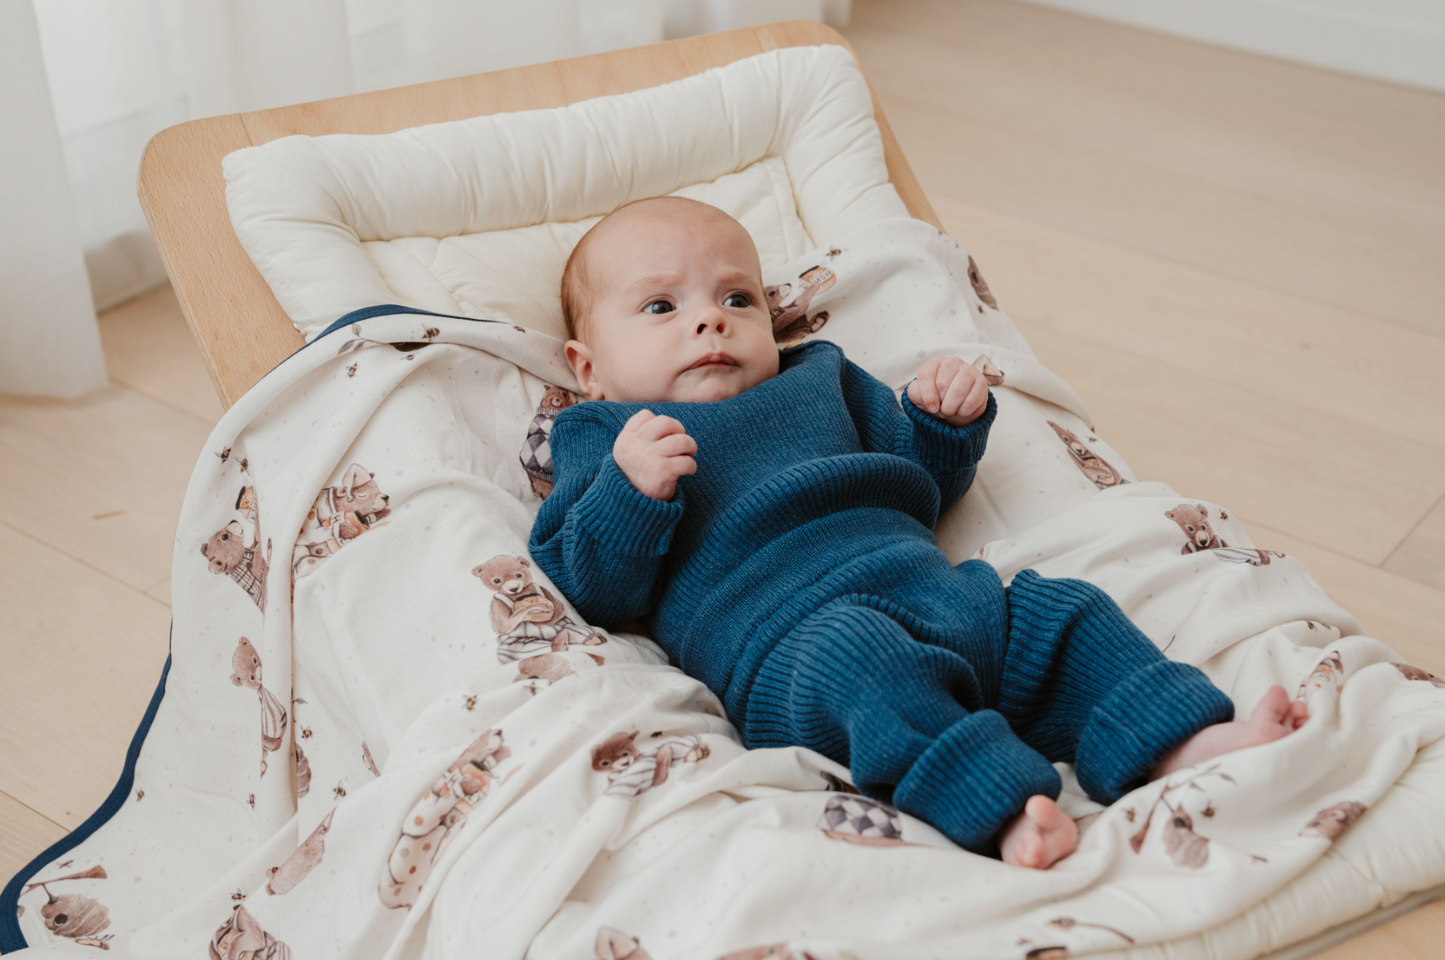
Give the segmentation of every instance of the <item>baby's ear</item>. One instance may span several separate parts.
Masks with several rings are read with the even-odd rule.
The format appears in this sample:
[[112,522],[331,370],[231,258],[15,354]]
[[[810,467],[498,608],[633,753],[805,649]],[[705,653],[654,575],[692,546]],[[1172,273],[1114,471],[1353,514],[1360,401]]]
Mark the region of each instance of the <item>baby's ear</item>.
[[566,358],[576,378],[580,392],[590,400],[605,399],[596,371],[590,348],[583,342],[575,339],[567,341],[565,348]]

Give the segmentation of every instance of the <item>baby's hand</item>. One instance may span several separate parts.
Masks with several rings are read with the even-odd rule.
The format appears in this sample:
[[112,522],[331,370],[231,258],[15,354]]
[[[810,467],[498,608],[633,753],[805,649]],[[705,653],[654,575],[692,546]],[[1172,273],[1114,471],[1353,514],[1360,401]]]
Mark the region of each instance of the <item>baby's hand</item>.
[[696,472],[696,464],[693,455],[697,450],[696,442],[686,434],[684,426],[674,418],[656,415],[645,409],[631,416],[614,442],[613,459],[634,487],[650,498],[669,501],[674,497],[678,478]]
[[988,395],[987,384],[981,370],[957,357],[928,358],[920,367],[914,380],[908,385],[907,395],[914,405],[953,426],[964,426],[978,418],[986,410]]

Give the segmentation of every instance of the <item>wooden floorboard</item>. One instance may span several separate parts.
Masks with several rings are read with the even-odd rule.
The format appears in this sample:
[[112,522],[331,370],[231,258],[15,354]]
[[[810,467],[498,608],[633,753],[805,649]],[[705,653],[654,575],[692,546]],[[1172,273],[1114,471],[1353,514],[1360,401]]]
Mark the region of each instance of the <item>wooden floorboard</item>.
[[[1042,359],[1080,391],[1102,430],[1141,475],[1231,508],[1259,544],[1299,557],[1331,597],[1406,659],[1445,674],[1445,312],[1445,97],[1282,63],[1004,0],[857,0],[849,33],[911,162],[951,233],[973,253],[997,295]],[[172,541],[185,484],[221,409],[169,287],[110,310],[100,323],[113,386],[69,403],[0,397],[0,633],[7,670],[0,675],[0,874],[7,875],[90,813],[109,791],[165,659]],[[1328,951],[1329,960],[1434,957],[1445,940],[1445,906],[1430,905]]]

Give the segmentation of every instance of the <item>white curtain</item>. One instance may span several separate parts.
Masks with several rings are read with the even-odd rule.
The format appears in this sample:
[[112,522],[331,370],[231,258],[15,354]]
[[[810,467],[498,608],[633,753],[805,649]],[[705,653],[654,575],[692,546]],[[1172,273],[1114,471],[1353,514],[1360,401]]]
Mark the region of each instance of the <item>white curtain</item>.
[[106,378],[98,331],[76,226],[75,208],[64,167],[38,44],[36,24],[29,0],[0,0],[0,153],[0,391],[70,397],[105,385]]
[[[55,264],[70,263],[70,271],[27,268],[30,299],[20,298],[7,261],[0,285],[0,391],[69,395],[105,382],[96,359],[87,376],[60,377],[60,363],[6,364],[6,357],[37,340],[55,340],[72,365],[76,346],[89,336],[99,357],[93,313],[74,309],[92,295],[95,307],[102,310],[166,280],[135,195],[135,178],[143,146],[159,129],[191,119],[375,90],[649,43],[669,38],[803,16],[845,25],[851,0],[412,0],[10,0],[2,0],[0,50],[9,54],[0,78],[29,64],[33,75],[0,88],[7,120],[24,113],[23,137],[8,136],[18,126],[8,122],[0,165],[7,215],[0,222],[0,250],[36,248],[36,226],[8,216],[12,189],[54,235]],[[51,98],[24,92],[44,89],[47,76]],[[90,287],[76,269],[82,256]]]

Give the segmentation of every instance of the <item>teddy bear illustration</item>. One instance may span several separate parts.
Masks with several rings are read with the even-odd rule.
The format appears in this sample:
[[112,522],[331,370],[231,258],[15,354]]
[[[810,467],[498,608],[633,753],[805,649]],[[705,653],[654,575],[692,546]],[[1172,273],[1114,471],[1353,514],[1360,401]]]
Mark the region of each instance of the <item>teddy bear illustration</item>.
[[[1249,547],[1231,547],[1215,534],[1209,522],[1208,510],[1202,503],[1182,504],[1165,512],[1165,516],[1175,521],[1187,538],[1181,550],[1182,555],[1209,550],[1214,557],[1226,562],[1247,563],[1257,566],[1268,565],[1273,557],[1283,558],[1283,553]],[[1221,510],[1221,518],[1225,517]]]
[[296,579],[310,574],[327,558],[340,550],[343,545],[380,525],[380,521],[389,516],[389,496],[382,493],[372,475],[358,463],[352,463],[345,472],[339,485],[323,488],[303,524],[293,551],[293,571]]
[[378,890],[381,901],[388,908],[412,907],[433,866],[476,805],[489,794],[497,764],[511,756],[500,729],[489,729],[472,742],[414,805],[403,820],[400,836],[389,856]]
[[1185,534],[1187,539],[1181,551],[1182,555],[1203,550],[1220,548],[1229,546],[1215,534],[1209,522],[1207,508],[1200,503],[1181,505],[1165,512],[1165,516],[1173,520]]
[[232,909],[232,913],[213,935],[208,946],[209,957],[213,960],[291,960],[292,955],[289,946],[266,932],[242,904],[236,904]]
[[640,941],[615,928],[605,926],[598,929],[594,949],[597,960],[652,960],[651,955],[641,947]]
[[629,734],[620,732],[609,737],[591,750],[592,770],[607,773],[609,784],[603,791],[604,795],[622,797],[629,800],[665,782],[674,763],[696,763],[710,756],[710,749],[697,734],[664,740],[644,752],[635,743],[639,730]]
[[[982,303],[994,309],[998,309],[998,304],[988,285],[982,276],[971,254],[968,258],[968,276],[973,289],[976,295]],[[979,313],[983,312],[981,307]]]
[[232,520],[208,539],[200,548],[202,554],[209,562],[210,573],[226,574],[245,590],[259,609],[264,610],[266,599],[266,579],[269,568],[270,543],[263,555],[260,546],[260,533],[258,499],[253,486],[243,486],[239,492],[235,507],[251,527],[250,544],[246,543],[245,528],[241,520]]
[[279,750],[285,735],[287,723],[287,713],[285,707],[262,683],[262,664],[256,649],[244,635],[239,641],[233,654],[231,680],[234,685],[248,687],[257,692],[261,710],[261,737],[263,750],[261,756],[260,775],[264,776],[267,770],[266,752],[275,752]]
[[519,459],[528,476],[533,494],[544,500],[553,489],[553,468],[550,444],[550,433],[557,413],[577,402],[577,396],[561,387],[547,384],[544,394],[530,423]]
[[1129,482],[1114,468],[1101,458],[1094,454],[1070,431],[1051,420],[1047,422],[1070,451],[1076,465],[1098,488],[1103,489]]
[[41,919],[49,933],[72,940],[81,945],[108,949],[109,935],[99,935],[110,925],[108,909],[96,900],[80,893],[54,894],[49,888],[51,884],[84,879],[107,879],[107,873],[101,865],[87,870],[25,885],[22,892],[27,893],[38,886],[43,890],[48,900],[40,908]]
[[1343,659],[1340,653],[1336,651],[1329,654],[1317,664],[1301,683],[1294,699],[1302,701],[1315,691],[1333,686],[1338,690],[1342,689],[1344,669]]
[[829,267],[819,265],[808,268],[800,274],[796,294],[791,283],[767,287],[764,292],[772,321],[775,339],[780,342],[796,339],[819,330],[828,320],[828,312],[820,312],[810,320],[807,315],[809,306],[815,296],[832,287],[836,282],[836,273]]
[[[607,642],[604,635],[575,623],[567,616],[562,600],[532,578],[530,559],[521,556],[498,555],[474,567],[472,573],[494,594],[490,606],[490,621],[497,635],[499,663],[520,662],[516,681],[544,679],[551,683],[573,672],[565,657],[556,656],[576,644],[595,646]],[[604,657],[588,653],[599,666],[604,664]]]
[[270,873],[266,886],[268,893],[272,895],[283,895],[295,887],[323,859],[325,838],[330,829],[335,810],[334,807],[307,838],[281,865]]
[[1004,373],[995,366],[991,359],[985,355],[981,355],[973,361],[973,365],[983,374],[987,385],[991,387],[1003,385],[1004,381]]
[[1352,801],[1344,801],[1320,810],[1300,831],[1300,836],[1319,837],[1332,842],[1336,840],[1366,812],[1366,805]]
[[898,811],[890,805],[857,794],[836,794],[828,797],[817,825],[829,838],[866,846],[890,846],[913,845],[902,839],[902,819]]
[[1445,688],[1445,681],[1424,669],[1405,663],[1391,663],[1407,680],[1427,682],[1438,688]]

